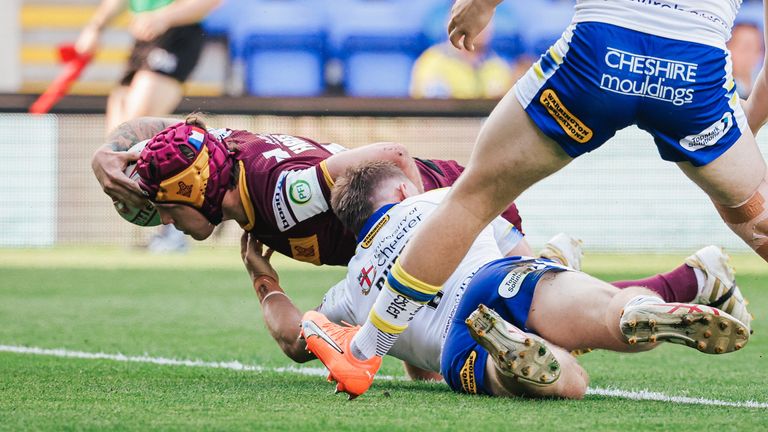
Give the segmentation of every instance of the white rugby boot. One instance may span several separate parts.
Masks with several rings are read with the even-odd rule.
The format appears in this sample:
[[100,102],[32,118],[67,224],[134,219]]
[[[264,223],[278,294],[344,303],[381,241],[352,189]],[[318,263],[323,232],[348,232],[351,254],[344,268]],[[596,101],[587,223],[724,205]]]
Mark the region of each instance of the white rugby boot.
[[539,254],[539,256],[552,260],[578,271],[581,271],[581,263],[583,256],[582,240],[573,237],[564,233],[559,233],[549,240]]
[[551,350],[545,345],[544,340],[526,333],[504,320],[497,312],[480,303],[477,309],[465,320],[472,337],[476,341],[488,351],[492,360],[501,373],[535,385],[544,386],[549,385],[557,381],[560,376],[560,366]]
[[712,245],[703,248],[685,259],[685,264],[695,269],[699,269],[704,275],[705,280],[698,288],[698,294],[692,302],[718,308],[724,311],[740,321],[751,331],[751,324],[752,316],[747,309],[747,303],[736,283],[734,269],[729,265],[730,258],[721,247]]
[[745,346],[749,338],[749,330],[743,323],[723,311],[705,305],[678,303],[641,303],[626,306],[622,312],[620,327],[629,344],[664,342],[686,345],[707,354],[721,354],[739,350]]

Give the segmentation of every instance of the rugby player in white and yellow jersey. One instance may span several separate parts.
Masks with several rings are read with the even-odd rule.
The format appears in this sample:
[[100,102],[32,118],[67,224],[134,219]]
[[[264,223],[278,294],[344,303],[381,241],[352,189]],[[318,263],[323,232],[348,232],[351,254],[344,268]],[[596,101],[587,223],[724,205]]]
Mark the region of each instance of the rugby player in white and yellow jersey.
[[335,185],[331,202],[339,218],[358,235],[358,246],[344,279],[330,289],[317,310],[305,313],[302,323],[303,340],[298,337],[299,312],[279,286],[277,276],[255,240],[243,240],[244,261],[261,301],[267,326],[286,354],[296,361],[307,361],[315,355],[331,370],[330,378],[339,381],[337,388],[355,398],[367,390],[382,360],[379,355],[356,368],[340,369],[338,359],[350,356],[350,338],[359,328],[340,326],[332,322],[362,323],[369,319],[386,323],[391,317],[377,315],[380,296],[391,296],[385,303],[399,305],[383,314],[408,317],[409,324],[388,353],[427,371],[440,372],[453,391],[503,396],[516,395],[579,398],[585,394],[588,381],[586,373],[566,350],[588,347],[627,352],[645,351],[664,341],[687,345],[706,353],[719,354],[742,348],[750,336],[745,324],[715,308],[693,304],[667,303],[643,287],[619,289],[583,273],[546,259],[514,256],[504,258],[522,236],[507,222],[498,218],[485,227],[435,299],[419,310],[409,309],[406,302],[397,302],[397,293],[384,284],[395,260],[419,225],[430,218],[449,190],[444,189],[421,194],[396,166],[385,162],[373,162],[349,170]]

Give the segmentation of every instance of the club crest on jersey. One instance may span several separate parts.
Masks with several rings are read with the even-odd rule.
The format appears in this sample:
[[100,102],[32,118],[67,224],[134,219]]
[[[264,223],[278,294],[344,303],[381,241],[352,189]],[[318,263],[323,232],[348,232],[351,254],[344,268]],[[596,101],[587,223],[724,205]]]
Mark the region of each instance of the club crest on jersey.
[[372,244],[374,239],[377,234],[386,224],[390,220],[390,216],[387,214],[378,221],[364,237],[361,243],[361,247],[365,249],[369,248]]
[[311,199],[312,195],[312,191],[310,186],[308,182],[304,180],[297,180],[289,186],[289,191],[288,195],[291,201],[297,204],[302,204],[307,203]]
[[367,266],[362,268],[357,278],[358,283],[359,283],[362,290],[363,295],[368,295],[371,289],[377,273],[376,267],[372,263]]
[[293,258],[299,261],[308,262],[317,265],[321,265],[319,246],[317,235],[313,235],[308,237],[294,238],[288,238],[291,249],[291,254]]
[[205,132],[201,128],[193,127],[190,135],[187,140],[187,141],[195,147],[195,149],[199,151],[201,148],[204,140]]

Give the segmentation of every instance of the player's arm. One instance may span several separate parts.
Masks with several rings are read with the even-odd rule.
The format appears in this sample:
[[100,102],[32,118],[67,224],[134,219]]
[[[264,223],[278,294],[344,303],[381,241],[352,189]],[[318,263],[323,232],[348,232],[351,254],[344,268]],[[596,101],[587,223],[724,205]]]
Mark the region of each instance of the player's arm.
[[300,328],[302,314],[279,285],[279,279],[276,272],[269,262],[273,250],[269,249],[264,253],[262,244],[253,236],[245,232],[241,238],[241,256],[248,272],[261,305],[264,319],[270,334],[285,354],[295,362],[302,363],[314,359],[314,355],[306,351],[306,342],[300,338]]
[[99,5],[91,18],[81,32],[75,44],[76,51],[80,54],[93,54],[98,47],[99,39],[104,28],[112,22],[112,20],[127,8],[127,0],[103,0]]
[[417,187],[419,191],[423,191],[423,183],[417,165],[409,153],[406,147],[401,144],[392,142],[380,142],[335,154],[323,162],[329,176],[333,180],[342,175],[349,167],[353,167],[366,162],[379,161],[390,161],[400,168],[406,175]]
[[[746,100],[741,101],[750,128],[755,136],[759,130],[768,120],[768,78],[766,78],[766,70],[768,67],[768,56],[765,57],[764,63],[755,80],[750,94]],[[768,26],[764,28],[764,46],[768,48]],[[768,23],[768,4],[764,3],[764,22]]]
[[108,134],[106,143],[98,148],[92,158],[92,169],[104,192],[114,200],[141,207],[145,199],[138,185],[127,177],[124,172],[127,165],[137,160],[139,155],[126,152],[130,147],[137,143],[152,137],[169,126],[177,123],[181,120],[149,117],[141,117],[122,124]]
[[457,0],[454,4],[451,11],[451,16],[448,25],[448,33],[450,42],[458,49],[466,49],[469,51],[474,51],[474,46],[473,42],[476,37],[489,23],[494,13],[496,7],[503,0]]
[[[751,92],[746,101],[742,101],[742,105],[750,128],[755,136],[768,119],[768,78],[766,78],[766,69],[768,69],[768,56],[765,57],[764,63],[756,78]],[[764,46],[768,48],[768,26],[764,26]],[[764,3],[764,22],[768,24],[768,4]]]
[[764,64],[756,79],[751,92],[747,99],[741,101],[749,126],[755,136],[768,119],[768,83],[765,72],[766,68]]
[[512,224],[502,217],[496,217],[491,223],[495,240],[500,252],[505,256],[533,256],[533,252],[530,246],[525,239],[523,234]]
[[220,0],[177,0],[172,3],[162,8],[148,12],[137,14],[134,18],[131,24],[131,31],[134,37],[140,40],[149,41],[163,34],[171,28],[197,23],[203,20],[214,8],[220,4]]

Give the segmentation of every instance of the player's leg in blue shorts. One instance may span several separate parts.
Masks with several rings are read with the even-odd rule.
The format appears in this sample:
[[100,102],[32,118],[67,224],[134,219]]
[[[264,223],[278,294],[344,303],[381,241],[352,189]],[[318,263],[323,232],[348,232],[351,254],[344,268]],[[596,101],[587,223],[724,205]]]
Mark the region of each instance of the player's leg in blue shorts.
[[525,326],[537,282],[548,272],[561,272],[569,269],[546,259],[523,257],[508,257],[491,262],[480,269],[473,277],[468,285],[450,325],[441,356],[441,372],[445,380],[452,389],[457,392],[475,394],[491,394],[485,383],[485,366],[489,353],[473,339],[464,321],[481,303],[493,309],[504,319],[524,331],[531,332]]
[[599,22],[584,22],[569,26],[558,42],[548,49],[515,86],[515,95],[529,116],[542,132],[555,141],[572,157],[594,150],[614,135],[616,131],[635,123],[651,134],[663,159],[676,162],[687,161],[696,166],[706,165],[729,149],[748,127],[735,90],[729,54],[725,49],[703,44],[665,38]]

